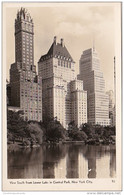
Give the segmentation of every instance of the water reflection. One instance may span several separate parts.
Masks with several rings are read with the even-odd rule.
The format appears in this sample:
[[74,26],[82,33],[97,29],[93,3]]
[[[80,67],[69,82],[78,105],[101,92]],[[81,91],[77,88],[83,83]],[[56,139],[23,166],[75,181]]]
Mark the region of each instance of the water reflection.
[[12,151],[8,151],[8,178],[107,178],[116,176],[116,157],[115,146],[91,146],[85,145],[87,146],[78,145],[67,144],[63,145],[45,145],[39,148],[27,149],[23,149]]
[[111,148],[110,153],[110,167],[109,165],[110,173],[110,177],[115,177],[116,175],[116,150],[113,148]]
[[85,154],[85,157],[88,161],[88,178],[96,178],[96,147],[88,146]]
[[78,167],[78,159],[79,151],[79,147],[75,146],[75,147],[72,145],[71,144],[68,148],[67,160],[66,160],[67,162],[66,167],[67,173],[66,177],[69,178],[79,178]]

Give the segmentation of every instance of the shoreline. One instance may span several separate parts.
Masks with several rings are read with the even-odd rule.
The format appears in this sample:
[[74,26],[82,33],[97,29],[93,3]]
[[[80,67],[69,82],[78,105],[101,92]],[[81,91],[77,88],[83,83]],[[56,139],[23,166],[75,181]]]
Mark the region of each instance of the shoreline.
[[48,143],[49,142],[44,142],[41,144],[35,144],[31,146],[32,145],[26,145],[28,146],[23,145],[23,141],[22,143],[19,143],[15,141],[15,143],[7,143],[7,150],[26,149],[38,148],[43,146],[44,145],[52,145],[50,146],[55,145],[63,145],[68,144],[66,145],[70,144],[79,145],[85,146],[84,145],[101,146],[102,144],[102,146],[113,145],[117,145],[114,143],[105,142],[107,143],[99,143],[101,142],[97,143],[88,143],[87,141],[87,143],[84,141],[65,141],[57,143],[56,142]]

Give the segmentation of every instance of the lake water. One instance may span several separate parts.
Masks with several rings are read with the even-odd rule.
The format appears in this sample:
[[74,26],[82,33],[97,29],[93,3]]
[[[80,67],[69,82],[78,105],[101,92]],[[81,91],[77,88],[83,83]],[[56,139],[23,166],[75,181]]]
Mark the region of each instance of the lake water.
[[116,151],[114,145],[106,146],[101,145],[99,146],[84,145],[66,144],[60,145],[44,145],[40,148],[22,149],[10,151],[8,149],[8,178],[14,179],[25,178],[80,178],[111,178],[116,177]]

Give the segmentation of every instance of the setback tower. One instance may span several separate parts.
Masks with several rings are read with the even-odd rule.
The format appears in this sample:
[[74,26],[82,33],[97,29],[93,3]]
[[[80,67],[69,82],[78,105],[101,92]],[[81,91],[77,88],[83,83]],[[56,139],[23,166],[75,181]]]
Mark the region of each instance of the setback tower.
[[33,36],[34,38],[33,25],[33,21],[30,15],[25,8],[21,8],[19,12],[18,10],[17,16],[15,20],[15,63],[11,64],[10,73],[11,98],[11,106],[18,107],[22,110],[24,111],[24,118],[28,120],[32,120],[41,121],[42,119],[42,78],[36,74],[36,67],[34,64],[34,43]]
[[82,52],[84,53],[81,55],[80,62],[80,73],[77,78],[83,80],[84,86],[84,90],[87,90],[87,95],[88,113],[88,122],[94,125],[98,124],[101,125],[106,126],[110,124],[109,113],[109,99],[107,94],[105,94],[105,81],[103,77],[103,74],[100,69],[100,60],[96,51],[95,48],[91,48]]

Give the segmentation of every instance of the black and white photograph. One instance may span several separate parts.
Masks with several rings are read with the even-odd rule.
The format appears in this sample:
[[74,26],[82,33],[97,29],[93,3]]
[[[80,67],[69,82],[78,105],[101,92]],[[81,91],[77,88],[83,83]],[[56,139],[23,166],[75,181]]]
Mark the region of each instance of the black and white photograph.
[[99,190],[121,190],[121,84],[121,2],[41,2],[37,3],[33,2],[28,3],[22,2],[3,2],[3,65],[3,121],[3,190],[50,190]]

